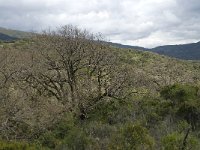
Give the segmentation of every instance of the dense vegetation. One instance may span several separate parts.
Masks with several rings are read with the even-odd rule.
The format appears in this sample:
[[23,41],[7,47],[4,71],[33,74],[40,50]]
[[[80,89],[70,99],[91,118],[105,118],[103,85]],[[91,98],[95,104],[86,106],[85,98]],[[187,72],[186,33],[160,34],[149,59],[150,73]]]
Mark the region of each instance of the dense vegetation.
[[169,58],[148,52],[134,51],[130,49],[123,49],[115,48],[106,44],[103,40],[101,35],[95,35],[72,26],[65,26],[55,31],[49,31],[39,35],[35,35],[30,39],[18,41],[14,43],[1,43],[0,52],[0,145],[0,149],[20,150],[23,149],[44,149],[99,150],[97,149],[108,150],[146,150],[152,149],[177,150],[196,150],[200,149],[200,63],[183,61]]

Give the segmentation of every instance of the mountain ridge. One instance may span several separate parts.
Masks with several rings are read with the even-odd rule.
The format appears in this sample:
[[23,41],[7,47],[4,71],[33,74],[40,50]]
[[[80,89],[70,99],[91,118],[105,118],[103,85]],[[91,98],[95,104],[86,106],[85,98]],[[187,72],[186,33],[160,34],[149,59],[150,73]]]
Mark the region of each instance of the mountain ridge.
[[15,37],[14,37],[1,33],[0,34],[0,40],[5,41],[5,42],[8,41],[13,41],[19,39]]
[[178,58],[180,59],[191,60],[200,60],[200,42],[196,42],[196,43],[183,44],[175,45],[169,45],[159,46],[155,48],[151,49],[150,50],[150,51],[155,52],[159,54],[165,55]]
[[[200,42],[184,44],[170,45],[156,46],[158,47],[152,48],[147,48],[138,46],[126,45],[118,43],[108,42],[106,42],[107,44],[115,47],[122,48],[134,49],[144,51],[148,51],[176,58],[180,59],[189,60],[200,60]],[[7,42],[19,39],[27,38],[31,36],[34,33],[29,32],[14,30],[0,27],[0,41],[7,41]]]
[[115,46],[121,48],[127,48],[140,50],[144,51],[148,51],[168,56],[173,57],[180,59],[189,60],[200,60],[200,40],[199,42],[193,43],[184,44],[170,45],[166,45],[160,46],[153,48],[147,48],[136,46],[126,45],[115,43],[111,43],[112,46]]
[[[13,38],[19,39],[26,38],[30,37],[32,34],[31,32],[27,32],[18,30],[9,29],[1,27],[0,28],[0,33],[8,36],[12,39],[10,40],[13,40]],[[0,40],[4,40],[4,39],[0,37]]]

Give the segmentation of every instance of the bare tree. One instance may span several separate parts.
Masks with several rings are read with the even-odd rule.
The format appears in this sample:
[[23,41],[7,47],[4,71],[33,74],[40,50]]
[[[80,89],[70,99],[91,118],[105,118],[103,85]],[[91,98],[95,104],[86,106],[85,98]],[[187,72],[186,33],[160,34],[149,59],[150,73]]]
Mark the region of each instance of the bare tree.
[[34,57],[36,63],[31,71],[24,73],[26,74],[25,81],[31,86],[39,91],[39,93],[45,94],[48,96],[53,96],[64,105],[66,106],[67,110],[75,111],[83,115],[90,108],[98,103],[104,97],[118,97],[124,86],[126,81],[125,77],[127,74],[125,70],[119,70],[124,67],[119,65],[117,56],[111,51],[109,46],[102,40],[101,36],[92,34],[84,30],[79,29],[70,25],[59,28],[57,31],[46,31],[39,35],[33,38],[32,44],[29,48],[33,51],[37,51],[37,53]]

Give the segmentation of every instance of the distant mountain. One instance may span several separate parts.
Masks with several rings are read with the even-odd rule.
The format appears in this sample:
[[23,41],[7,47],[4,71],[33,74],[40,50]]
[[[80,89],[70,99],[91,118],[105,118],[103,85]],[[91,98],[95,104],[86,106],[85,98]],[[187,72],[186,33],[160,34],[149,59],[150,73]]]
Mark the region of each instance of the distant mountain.
[[12,41],[17,39],[19,38],[13,37],[12,37],[8,35],[1,33],[0,34],[0,40],[3,41]]
[[181,59],[190,60],[200,60],[200,42],[195,43],[186,44],[178,45],[168,45],[160,46],[150,49],[142,47],[126,45],[124,45],[116,43],[109,43],[113,46],[121,48],[128,48],[135,49],[139,50],[148,51],[154,52],[159,54],[164,55]]
[[9,29],[4,28],[0,27],[0,40],[5,41],[12,41],[17,39],[26,38],[30,37],[32,34],[33,33],[21,31]]
[[150,51],[155,52],[159,54],[165,55],[181,59],[192,60],[200,60],[200,42],[196,42],[198,43],[185,44],[179,45],[171,45],[161,46],[151,49],[150,50]]
[[[120,48],[126,48],[140,50],[145,51],[149,51],[164,55],[181,59],[190,60],[200,60],[200,42],[188,44],[176,45],[168,45],[160,46],[150,49],[142,47],[136,46],[125,45],[117,43],[107,42],[109,45]],[[12,41],[17,39],[26,38],[30,37],[30,36],[34,33],[15,30],[8,29],[0,27],[0,41]]]

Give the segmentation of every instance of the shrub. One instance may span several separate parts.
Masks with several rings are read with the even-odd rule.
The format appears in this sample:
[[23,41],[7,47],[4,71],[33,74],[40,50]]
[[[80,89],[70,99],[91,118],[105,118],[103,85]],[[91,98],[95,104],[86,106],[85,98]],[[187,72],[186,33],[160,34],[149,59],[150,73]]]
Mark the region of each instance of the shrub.
[[165,87],[161,92],[161,96],[165,98],[166,99],[170,99],[173,103],[178,105],[183,102],[185,101],[192,100],[197,98],[198,88],[194,86],[190,85],[184,85],[176,84],[174,85]]
[[191,135],[189,135],[187,140],[186,143],[185,147],[183,149],[183,142],[185,135],[182,133],[174,132],[170,134],[169,134],[164,137],[163,136],[162,143],[162,148],[165,150],[178,150],[182,149],[187,150],[198,150],[200,148],[199,145],[199,140],[195,137]]
[[39,149],[39,146],[33,145],[23,142],[18,142],[12,141],[14,142],[10,141],[11,142],[4,141],[0,141],[0,149],[3,150],[35,150]]
[[148,131],[147,129],[139,125],[135,125],[130,123],[131,124],[127,124],[121,128],[121,130],[113,137],[109,146],[109,149],[112,150],[116,150],[114,149],[121,150],[125,149],[128,150],[139,150],[152,149],[154,144],[154,141],[152,137],[150,135],[149,137]]

